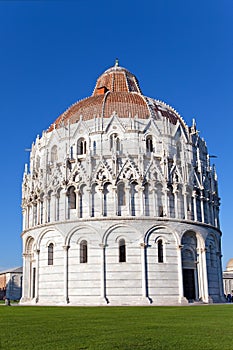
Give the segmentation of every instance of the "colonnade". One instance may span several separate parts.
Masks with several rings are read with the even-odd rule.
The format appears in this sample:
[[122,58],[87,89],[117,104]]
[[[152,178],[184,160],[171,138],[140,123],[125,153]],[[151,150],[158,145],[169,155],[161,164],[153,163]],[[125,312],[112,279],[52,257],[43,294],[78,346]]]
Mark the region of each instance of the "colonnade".
[[[95,183],[90,187],[84,185],[78,188],[71,186],[66,190],[61,188],[56,192],[50,192],[49,194],[41,196],[23,206],[23,230],[50,222],[63,221],[69,219],[94,217],[131,216],[167,217],[210,224],[215,227],[219,227],[218,210],[217,204],[202,195],[198,195],[196,191],[186,190],[185,186],[179,190],[176,185],[170,190],[167,185],[155,184],[140,184],[136,182],[128,183],[121,182],[116,186],[109,182],[104,185],[100,185]],[[75,205],[71,206],[69,188],[74,187]],[[123,190],[118,186],[123,184]]]

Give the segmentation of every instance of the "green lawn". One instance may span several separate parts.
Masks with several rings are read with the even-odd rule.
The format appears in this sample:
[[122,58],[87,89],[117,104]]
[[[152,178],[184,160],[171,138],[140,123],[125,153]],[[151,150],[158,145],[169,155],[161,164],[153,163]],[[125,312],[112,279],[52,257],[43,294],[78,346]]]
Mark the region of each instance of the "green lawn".
[[193,350],[214,350],[233,349],[233,304],[220,305],[187,306],[175,307],[155,307],[151,306],[145,307],[52,307],[0,306],[0,349],[13,350],[45,350],[49,349],[54,350],[66,349],[71,350],[109,350],[113,349],[126,350],[147,349],[170,350]]

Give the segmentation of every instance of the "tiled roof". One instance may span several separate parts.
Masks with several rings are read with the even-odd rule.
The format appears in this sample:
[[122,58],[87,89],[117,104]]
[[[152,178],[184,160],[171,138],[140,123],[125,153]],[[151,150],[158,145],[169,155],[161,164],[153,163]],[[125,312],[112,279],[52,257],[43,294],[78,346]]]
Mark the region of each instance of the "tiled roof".
[[105,86],[106,90],[106,91],[117,92],[136,92],[141,93],[137,79],[134,75],[124,68],[116,66],[114,66],[103,73],[97,80],[96,86],[93,93],[93,96],[98,95],[98,90]]
[[77,122],[82,117],[83,120],[89,120],[98,117],[110,118],[115,111],[120,118],[136,117],[143,119],[151,118],[160,119],[163,117],[167,118],[172,124],[176,124],[177,120],[182,118],[173,109],[162,102],[143,96],[142,94],[136,77],[124,68],[115,65],[115,66],[105,71],[97,80],[95,88],[92,96],[77,102],[60,115],[54,123],[49,127],[48,131],[51,131],[55,128],[59,128],[69,123],[72,124]]

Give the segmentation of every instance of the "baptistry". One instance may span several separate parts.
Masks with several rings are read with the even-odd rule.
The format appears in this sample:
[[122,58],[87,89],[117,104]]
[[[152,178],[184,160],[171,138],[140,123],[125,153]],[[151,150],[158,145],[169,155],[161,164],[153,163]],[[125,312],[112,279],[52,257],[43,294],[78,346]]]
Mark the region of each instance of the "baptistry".
[[107,70],[98,78],[92,95],[75,103],[57,118],[42,135],[37,137],[31,148],[29,167],[25,166],[22,188],[23,239],[23,295],[20,304],[57,305],[163,305],[193,302],[219,302],[223,300],[221,253],[221,234],[219,222],[219,207],[220,203],[216,171],[211,164],[206,143],[197,130],[195,120],[190,127],[173,108],[161,101],[143,95],[136,77],[116,61],[115,65]]

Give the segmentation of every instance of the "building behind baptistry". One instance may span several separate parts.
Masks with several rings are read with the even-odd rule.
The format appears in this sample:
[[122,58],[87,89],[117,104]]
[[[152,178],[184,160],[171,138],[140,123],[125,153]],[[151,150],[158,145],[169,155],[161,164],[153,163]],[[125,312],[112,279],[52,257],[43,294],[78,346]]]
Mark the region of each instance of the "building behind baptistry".
[[199,136],[195,122],[189,127],[175,110],[163,102],[144,96],[141,92],[137,78],[116,62],[115,66],[105,71],[97,80],[92,96],[75,103],[56,119],[54,123],[32,144],[29,169],[25,167],[22,189],[23,231],[23,295],[20,303],[87,305],[97,305],[176,304],[190,301],[219,302],[223,300],[221,253],[221,233],[219,223],[219,201],[216,171],[211,164],[205,141]]

